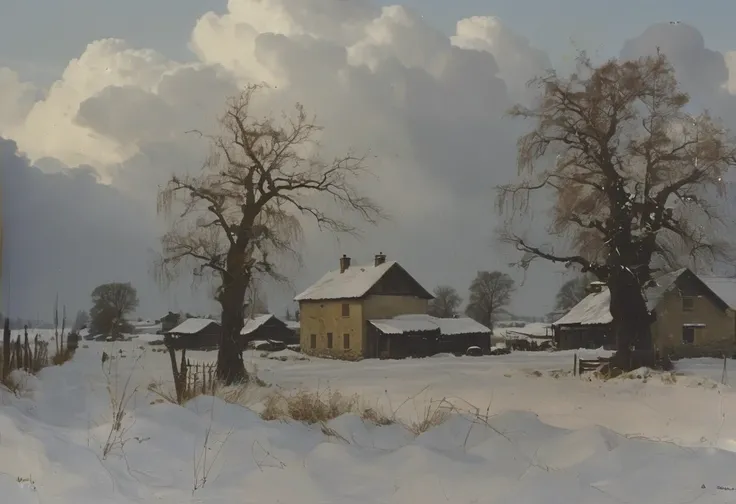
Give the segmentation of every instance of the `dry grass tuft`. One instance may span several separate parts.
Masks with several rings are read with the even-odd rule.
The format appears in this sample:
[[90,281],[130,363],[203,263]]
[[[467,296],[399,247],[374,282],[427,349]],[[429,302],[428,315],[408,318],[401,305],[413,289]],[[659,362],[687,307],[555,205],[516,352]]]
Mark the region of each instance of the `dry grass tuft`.
[[396,419],[394,415],[390,417],[386,415],[382,412],[374,408],[364,408],[361,413],[361,417],[364,421],[383,426],[390,425],[396,423]]
[[433,402],[426,406],[423,411],[416,421],[412,421],[404,426],[417,436],[426,432],[432,428],[441,425],[448,420],[451,412],[456,410],[455,407],[443,400],[438,402]]
[[61,365],[67,362],[71,361],[74,355],[75,351],[69,347],[65,346],[57,353],[52,357],[51,361],[53,365]]
[[677,383],[677,375],[674,373],[670,372],[666,372],[661,375],[661,381],[666,384],[673,384]]
[[[208,385],[204,391],[202,387],[187,387],[184,391],[182,404],[196,397],[204,395],[217,397],[228,403],[246,406],[254,403],[258,401],[262,395],[259,390],[270,386],[253,372],[250,381],[240,384],[229,386],[222,386],[219,382],[215,381]],[[156,396],[150,404],[166,402],[174,404],[179,404],[173,384],[161,381],[155,381],[148,384],[147,390]]]
[[[448,419],[453,410],[452,406],[446,401],[432,402],[417,414],[416,420],[407,422],[399,420],[395,414],[388,415],[376,407],[363,407],[357,396],[345,396],[337,391],[330,390],[322,391],[310,391],[301,389],[289,394],[279,393],[271,394],[266,399],[260,416],[267,421],[278,420],[283,421],[292,420],[309,424],[321,424],[324,433],[326,429],[333,431],[324,424],[344,414],[357,414],[363,421],[379,426],[400,424],[415,435],[419,435],[434,427],[442,424]],[[337,437],[332,432],[327,435]]]
[[328,390],[324,393],[317,391],[299,390],[288,395],[279,393],[272,394],[267,397],[261,415],[264,420],[293,420],[310,424],[323,423],[348,413],[356,413],[358,409],[357,396],[345,397],[340,392]]

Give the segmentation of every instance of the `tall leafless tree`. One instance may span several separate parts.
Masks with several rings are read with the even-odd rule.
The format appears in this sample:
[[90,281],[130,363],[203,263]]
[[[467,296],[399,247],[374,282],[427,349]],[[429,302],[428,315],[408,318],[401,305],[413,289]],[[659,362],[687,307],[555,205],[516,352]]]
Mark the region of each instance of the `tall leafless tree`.
[[470,286],[468,304],[466,308],[466,314],[471,318],[491,329],[492,334],[498,315],[511,303],[511,297],[515,289],[515,282],[508,274],[497,271],[479,271]]
[[565,282],[560,288],[556,296],[555,310],[559,312],[569,310],[579,303],[586,295],[586,290],[590,283],[590,279],[588,275],[582,275]]
[[[102,284],[95,288],[91,295],[93,305],[90,311],[90,329],[92,334],[107,334],[117,338],[123,333],[132,331],[132,326],[124,319],[138,307],[139,303],[136,289],[129,283],[115,283]],[[55,306],[55,325],[58,325],[58,310]]]
[[433,292],[434,299],[430,301],[428,309],[428,314],[440,318],[451,318],[457,315],[458,309],[462,303],[462,299],[454,287],[441,285],[435,288]]
[[252,318],[260,314],[268,313],[268,306],[267,297],[262,285],[262,281],[259,279],[253,278],[250,283],[246,292],[246,298],[247,308],[246,312],[247,317]]
[[296,104],[295,113],[278,121],[270,117],[261,118],[252,116],[252,101],[262,86],[250,85],[240,95],[229,100],[221,120],[221,133],[210,137],[212,152],[199,175],[182,177],[174,176],[159,193],[158,210],[169,214],[175,202],[183,206],[169,232],[162,238],[163,252],[158,271],[168,280],[179,271],[179,266],[194,263],[196,275],[211,275],[220,283],[215,296],[222,309],[222,334],[217,363],[217,377],[227,383],[248,379],[237,339],[244,323],[244,303],[247,289],[255,275],[283,279],[275,267],[273,255],[286,252],[296,254],[294,246],[301,233],[299,214],[313,219],[321,228],[337,232],[356,233],[358,229],[342,218],[333,216],[315,196],[328,197],[341,208],[335,214],[352,213],[374,225],[383,215],[381,208],[371,199],[360,194],[354,183],[367,171],[362,158],[348,155],[329,161],[321,158],[315,136],[322,130],[300,104]]
[[[644,291],[657,270],[689,262],[710,261],[728,249],[719,238],[726,223],[715,202],[724,192],[723,175],[736,164],[736,149],[726,130],[706,113],[694,118],[684,111],[690,97],[680,91],[673,68],[663,54],[658,55],[631,61],[611,60],[597,67],[582,53],[576,74],[564,79],[553,72],[533,82],[541,88],[541,98],[534,108],[514,107],[510,115],[535,121],[535,128],[519,140],[518,164],[520,181],[500,188],[500,209],[508,217],[502,238],[524,253],[519,263],[526,268],[536,258],[579,267],[607,284],[611,293],[611,308],[620,364],[628,362],[632,347],[649,348],[651,315],[647,308]],[[553,198],[553,220],[548,231],[558,241],[555,245],[532,243],[518,233],[518,217],[524,214],[533,197]]]

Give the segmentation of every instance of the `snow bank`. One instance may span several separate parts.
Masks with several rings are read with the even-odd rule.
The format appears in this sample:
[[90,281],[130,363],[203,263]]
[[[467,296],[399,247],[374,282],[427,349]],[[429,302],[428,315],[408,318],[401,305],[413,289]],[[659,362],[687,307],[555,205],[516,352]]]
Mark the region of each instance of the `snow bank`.
[[[141,350],[132,342],[115,344],[92,343],[65,366],[44,369],[37,378],[28,378],[33,391],[19,397],[0,390],[0,487],[1,502],[18,503],[231,503],[235,502],[366,503],[567,503],[606,504],[643,501],[648,504],[736,502],[734,472],[736,453],[708,446],[690,448],[623,435],[589,421],[587,407],[610,416],[609,426],[618,418],[638,423],[639,431],[658,432],[672,440],[693,437],[678,417],[687,413],[702,421],[693,428],[710,436],[708,401],[719,396],[720,409],[715,409],[721,446],[728,446],[736,423],[731,416],[735,398],[726,386],[716,390],[660,383],[647,373],[648,382],[632,379],[593,383],[574,378],[528,377],[523,369],[543,369],[541,356],[500,356],[474,359],[440,358],[397,362],[369,361],[346,363],[318,359],[286,362],[259,360],[274,382],[288,387],[289,377],[305,388],[329,374],[336,384],[342,380],[346,395],[360,389],[362,397],[392,394],[394,410],[413,382],[432,385],[434,395],[444,393],[439,384],[453,390],[455,396],[473,396],[473,387],[493,393],[489,418],[454,413],[444,423],[417,436],[399,424],[375,426],[354,415],[343,415],[324,426],[264,421],[253,411],[210,397],[199,397],[184,406],[153,402],[143,386],[152,374],[145,367],[165,363],[167,356]],[[129,406],[111,451],[102,457],[111,424],[109,387],[120,399],[127,377],[132,375]],[[585,420],[577,429],[550,425],[555,418],[569,425]],[[116,358],[104,366],[99,359],[102,349]],[[546,365],[550,370],[566,360],[552,356]],[[668,432],[657,414],[670,416],[667,428],[682,429]],[[520,409],[538,407],[544,416]],[[413,407],[421,414],[423,405],[412,399]],[[663,398],[653,407],[649,399]],[[248,363],[259,359],[251,352]]]
[[265,358],[270,360],[289,361],[305,361],[310,359],[303,354],[289,349],[284,349],[286,350],[276,351],[277,352],[264,353]]

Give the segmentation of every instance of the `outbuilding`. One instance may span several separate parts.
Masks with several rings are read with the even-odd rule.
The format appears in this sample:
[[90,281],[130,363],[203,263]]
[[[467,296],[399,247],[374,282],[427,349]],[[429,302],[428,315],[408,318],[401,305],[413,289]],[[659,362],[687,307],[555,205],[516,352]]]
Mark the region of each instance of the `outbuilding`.
[[213,320],[200,318],[190,318],[165,333],[165,341],[170,338],[170,340],[173,344],[175,349],[204,350],[214,349],[218,347],[221,336],[221,328],[220,324]]

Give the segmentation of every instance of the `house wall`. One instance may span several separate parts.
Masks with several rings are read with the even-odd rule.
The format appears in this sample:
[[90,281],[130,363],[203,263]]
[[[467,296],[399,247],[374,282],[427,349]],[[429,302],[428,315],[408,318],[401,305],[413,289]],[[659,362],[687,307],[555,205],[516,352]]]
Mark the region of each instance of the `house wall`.
[[[328,355],[350,359],[366,356],[368,340],[367,331],[367,320],[389,318],[404,314],[427,313],[428,300],[412,296],[372,295],[363,300],[300,301],[300,344],[302,352],[314,355]],[[342,317],[342,303],[350,304],[350,316]],[[327,347],[327,333],[333,333],[333,349]],[[344,349],[344,334],[349,334],[350,349]],[[316,334],[316,348],[311,348],[311,334]]]
[[[303,353],[314,355],[332,355],[344,358],[356,358],[362,356],[363,326],[363,304],[361,300],[333,300],[328,301],[300,301],[300,346]],[[350,316],[342,317],[342,306],[346,302],[350,307]],[[344,349],[344,334],[350,334],[350,349]],[[327,333],[333,333],[333,348],[329,349],[327,345],[328,340]],[[311,334],[316,335],[316,348],[311,348]]]
[[[664,295],[656,310],[657,318],[652,327],[652,335],[654,347],[673,356],[680,357],[703,355],[709,355],[720,356],[723,352],[730,356],[736,351],[736,318],[733,310],[723,308],[715,304],[709,297],[701,295],[694,298],[692,311],[683,311],[682,306],[682,296],[678,290],[674,289]],[[693,344],[687,344],[683,342],[682,333],[685,324],[705,324],[705,328],[697,328],[695,332],[695,340]]]

